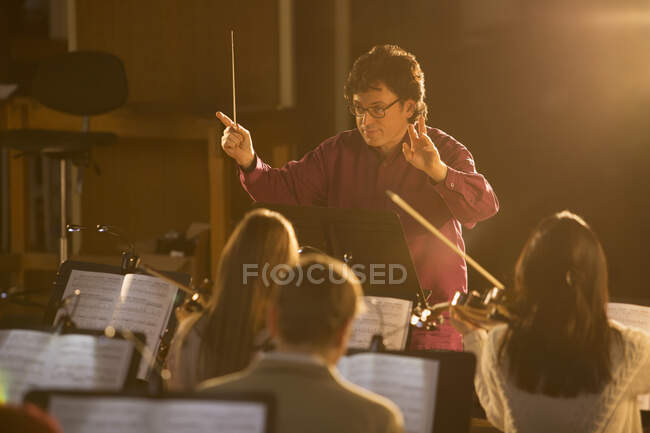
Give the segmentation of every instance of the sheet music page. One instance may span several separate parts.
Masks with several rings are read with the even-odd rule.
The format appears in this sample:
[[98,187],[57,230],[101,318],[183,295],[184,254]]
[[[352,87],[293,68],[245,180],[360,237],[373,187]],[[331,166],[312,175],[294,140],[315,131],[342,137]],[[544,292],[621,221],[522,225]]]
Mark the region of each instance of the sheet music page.
[[[146,343],[155,356],[159,347],[161,338],[169,319],[178,288],[167,282],[151,276],[135,274],[128,274],[124,276],[110,323],[115,329],[127,329],[133,332],[143,332],[146,337]],[[146,378],[148,366],[146,361],[143,357],[138,374],[138,378]]]
[[0,335],[0,384],[7,394],[7,401],[14,403],[21,403],[25,393],[31,389],[54,387],[69,389],[97,389],[120,390],[127,375],[134,347],[126,340],[113,340],[102,337],[75,334],[59,335],[39,331],[23,330],[1,330]]
[[264,433],[266,429],[266,408],[263,404],[252,402],[214,401],[189,401],[177,400],[173,402],[165,402],[155,407],[155,414],[153,419],[161,422],[154,426],[153,432],[178,433],[224,432],[241,433]]
[[[103,330],[110,323],[116,303],[120,294],[123,279],[123,275],[99,272],[72,270],[62,298],[73,295],[76,289],[80,291],[78,299],[72,298],[67,305],[68,312],[74,311],[72,318],[78,327],[84,329]],[[57,320],[60,315],[61,310],[57,315]]]
[[111,339],[106,337],[75,334],[58,335],[50,345],[48,368],[42,382],[51,388],[63,388],[117,390],[121,389],[127,376],[134,350],[133,346],[130,342],[120,339]]
[[266,409],[262,404],[250,402],[233,402],[214,400],[149,400],[142,398],[88,397],[62,396],[53,396],[50,402],[49,412],[55,416],[66,433],[139,433],[143,432],[160,433],[193,433],[216,432],[247,433],[265,433]]
[[373,335],[380,333],[383,337],[384,344],[388,350],[405,350],[406,342],[408,336],[409,322],[412,309],[412,302],[407,300],[395,298],[368,296],[364,296],[364,300],[366,305],[366,312],[355,319],[348,346],[351,348],[357,348],[368,349]]
[[439,362],[435,360],[389,354],[375,353],[364,353],[343,357],[338,366],[342,375],[351,382],[387,398],[394,402],[401,410],[404,416],[405,430],[409,433],[431,433],[433,426],[438,382]]
[[46,356],[42,356],[42,351],[46,354],[52,335],[44,332],[23,330],[0,330],[0,385],[8,403],[20,404],[26,391],[30,389],[35,383],[40,383],[44,375]]
[[50,398],[48,412],[57,419],[65,433],[112,433],[116,432],[125,433],[147,432],[152,431],[149,427],[150,423],[150,409],[151,403],[144,399],[130,398],[109,398],[95,397],[91,398],[59,395],[55,395]]
[[[650,307],[631,304],[617,303],[608,303],[608,317],[626,326],[639,329],[650,335]],[[641,410],[650,410],[650,394],[638,396],[639,406]]]

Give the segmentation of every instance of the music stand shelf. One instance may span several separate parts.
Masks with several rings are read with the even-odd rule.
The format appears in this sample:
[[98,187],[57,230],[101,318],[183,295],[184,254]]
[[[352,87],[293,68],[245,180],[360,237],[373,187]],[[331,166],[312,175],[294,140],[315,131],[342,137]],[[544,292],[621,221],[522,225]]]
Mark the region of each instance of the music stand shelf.
[[[292,222],[300,245],[313,247],[339,260],[343,261],[351,256],[349,264],[356,273],[365,275],[365,279],[362,283],[365,295],[406,299],[416,302],[417,293],[421,290],[398,216],[395,212],[358,209],[348,209],[308,206],[295,206],[261,203],[252,205],[256,208],[265,208],[279,212]],[[389,266],[397,266],[403,269],[405,280],[400,282],[401,271],[395,272],[393,280],[389,274]],[[377,266],[379,273],[373,274],[372,266]]]

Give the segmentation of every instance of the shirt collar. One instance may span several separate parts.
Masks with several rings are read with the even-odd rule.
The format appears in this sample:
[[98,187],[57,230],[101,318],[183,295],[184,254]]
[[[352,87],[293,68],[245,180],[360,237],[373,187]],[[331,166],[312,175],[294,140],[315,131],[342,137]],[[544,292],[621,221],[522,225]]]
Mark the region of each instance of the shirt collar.
[[260,354],[260,360],[285,361],[303,363],[322,366],[328,366],[324,358],[316,354],[297,353],[281,352],[265,352]]

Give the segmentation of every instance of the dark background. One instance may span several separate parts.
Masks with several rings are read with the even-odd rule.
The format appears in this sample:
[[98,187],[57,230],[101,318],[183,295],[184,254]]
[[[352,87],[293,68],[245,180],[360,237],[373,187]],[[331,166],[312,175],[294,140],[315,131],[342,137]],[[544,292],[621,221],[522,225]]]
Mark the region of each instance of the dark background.
[[[601,2],[492,2],[388,1],[351,1],[351,54],[354,59],[375,44],[394,43],[414,53],[422,65],[426,79],[429,125],[442,129],[466,145],[474,155],[478,170],[488,178],[500,200],[500,213],[465,233],[468,254],[507,283],[511,281],[515,260],[531,230],[542,217],[567,208],[583,216],[599,234],[609,261],[612,296],[645,297],[648,292],[643,273],[648,267],[648,171],[650,135],[650,4],[637,1]],[[470,288],[487,288],[489,283],[474,271],[470,271]],[[309,147],[336,131],[322,127],[309,143]],[[304,86],[330,91],[315,76]],[[318,115],[310,107],[311,118],[328,119],[325,109]],[[326,70],[327,56],[322,56],[320,67]]]
[[[417,56],[425,73],[430,116],[428,124],[448,132],[468,147],[473,154],[479,171],[487,177],[499,197],[501,208],[497,216],[465,232],[468,253],[506,283],[511,281],[513,264],[530,231],[541,218],[566,208],[583,216],[599,235],[609,260],[611,289],[613,296],[642,297],[648,293],[643,273],[648,267],[648,170],[650,135],[650,6],[647,1],[529,2],[511,1],[350,0],[347,4],[350,19],[349,62],[378,43],[396,43]],[[337,55],[332,41],[338,33],[335,1],[294,1],[294,19],[296,104],[287,123],[281,126],[298,138],[293,157],[298,158],[335,132],[334,110],[344,104],[341,88],[336,87],[333,65]],[[19,10],[24,1],[10,0],[0,15],[0,80],[29,82],[30,66],[38,57],[7,42],[12,33],[44,34],[46,9],[25,18]],[[262,21],[255,9],[242,2],[234,6],[239,24],[241,54],[255,56],[255,41],[276,37],[272,32],[256,31]],[[470,289],[488,288],[488,283],[470,270]],[[204,60],[196,57],[196,63],[186,67],[189,82]],[[229,56],[223,62],[224,80],[218,89],[228,88]],[[239,211],[249,205],[246,197],[240,193],[233,208]],[[133,34],[133,46],[148,34]],[[193,1],[186,3],[198,9],[201,2]],[[221,101],[229,101],[229,94],[217,96]],[[82,0],[87,9],[94,4]],[[237,85],[248,86],[244,78]],[[241,91],[251,99],[255,94]],[[215,38],[222,32],[212,29]],[[265,61],[276,55],[268,52]]]

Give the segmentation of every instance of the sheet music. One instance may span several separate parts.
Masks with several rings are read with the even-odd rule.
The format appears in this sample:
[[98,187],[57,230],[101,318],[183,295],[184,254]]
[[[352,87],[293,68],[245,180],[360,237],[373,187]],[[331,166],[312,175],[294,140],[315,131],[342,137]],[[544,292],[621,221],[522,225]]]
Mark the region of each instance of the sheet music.
[[414,357],[377,353],[364,353],[343,357],[338,366],[342,375],[351,382],[387,398],[394,402],[401,410],[404,416],[405,430],[409,433],[430,433],[433,427],[437,388],[438,383],[439,361]]
[[57,341],[51,343],[50,359],[54,361],[47,370],[47,374],[44,379],[49,387],[68,387],[73,383],[76,389],[121,389],[127,376],[133,353],[133,345],[125,340],[74,334],[69,334],[55,337]]
[[357,348],[368,349],[373,335],[380,333],[383,337],[384,344],[388,350],[405,350],[406,342],[408,336],[409,322],[412,309],[412,302],[404,299],[370,296],[364,296],[364,300],[366,304],[366,312],[355,319],[348,346],[351,348]]
[[0,387],[4,390],[6,401],[10,403],[21,403],[25,392],[34,384],[39,383],[44,371],[47,358],[43,356],[39,356],[39,352],[45,350],[48,346],[51,336],[47,333],[32,331],[0,330]]
[[[639,329],[649,334],[650,334],[650,307],[630,304],[618,303],[608,303],[608,317],[626,326]],[[650,394],[638,396],[639,406],[641,410],[650,410]]]
[[7,393],[7,401],[14,403],[21,403],[25,393],[31,389],[54,387],[66,389],[95,389],[118,390],[122,387],[127,376],[133,352],[133,346],[125,340],[114,340],[103,337],[74,334],[60,335],[28,330],[0,330],[0,385]]
[[[146,337],[146,343],[155,355],[157,353],[161,338],[173,308],[173,302],[177,293],[177,287],[155,277],[135,274],[128,274],[124,276],[110,323],[116,329],[127,329],[133,332],[143,332]],[[143,358],[138,374],[139,379],[147,376],[147,362]]]
[[160,433],[193,433],[216,432],[245,433],[264,433],[266,429],[266,408],[262,403],[209,400],[148,400],[144,398],[122,397],[83,397],[56,395],[51,398],[49,412],[56,417],[66,433],[139,433],[143,432]]
[[[166,414],[167,419],[165,425],[156,426],[153,432],[162,431],[173,433],[178,432],[189,433],[212,432],[253,433],[262,433],[266,431],[266,409],[264,405],[252,402],[204,401],[177,401],[175,402],[166,402],[156,407],[156,411]],[[162,419],[163,415],[155,418]]]
[[[74,312],[71,317],[79,328],[103,330],[110,325],[117,329],[127,329],[133,332],[145,333],[147,345],[155,356],[160,344],[160,339],[173,309],[173,304],[178,288],[153,276],[134,274],[122,275],[100,272],[72,270],[62,297],[72,295],[76,289],[81,293],[77,300],[70,300],[67,311]],[[146,378],[148,367],[147,360],[143,357],[138,373],[138,378]]]
[[[102,330],[110,323],[116,303],[120,294],[123,279],[122,275],[100,272],[72,270],[62,297],[72,296],[76,290],[81,291],[78,299],[71,298],[67,306],[68,312],[73,312],[72,317],[79,328],[87,329]],[[62,314],[61,310],[57,315],[57,319]]]

